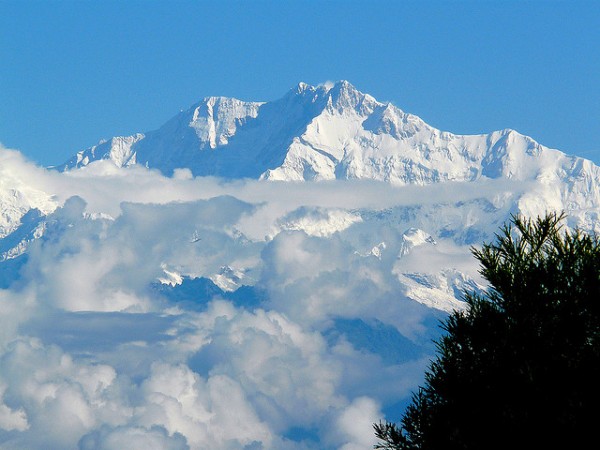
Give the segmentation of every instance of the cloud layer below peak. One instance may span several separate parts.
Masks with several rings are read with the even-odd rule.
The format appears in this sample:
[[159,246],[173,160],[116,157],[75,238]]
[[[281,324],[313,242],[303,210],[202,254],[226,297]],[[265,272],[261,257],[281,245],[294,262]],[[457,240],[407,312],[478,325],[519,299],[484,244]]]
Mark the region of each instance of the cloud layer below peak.
[[[182,169],[171,179],[143,168],[118,169],[109,162],[95,162],[83,169],[63,174],[33,166],[17,152],[0,148],[0,201],[6,213],[0,251],[13,245],[0,265],[0,448],[78,448],[82,449],[163,448],[281,449],[366,448],[374,443],[371,424],[386,416],[394,420],[418,383],[433,351],[430,339],[438,333],[437,321],[459,304],[460,290],[480,288],[477,268],[468,247],[490,237],[531,185],[500,180],[425,186],[396,187],[371,182],[288,183],[191,177]],[[30,208],[39,208],[41,215],[24,216]]]

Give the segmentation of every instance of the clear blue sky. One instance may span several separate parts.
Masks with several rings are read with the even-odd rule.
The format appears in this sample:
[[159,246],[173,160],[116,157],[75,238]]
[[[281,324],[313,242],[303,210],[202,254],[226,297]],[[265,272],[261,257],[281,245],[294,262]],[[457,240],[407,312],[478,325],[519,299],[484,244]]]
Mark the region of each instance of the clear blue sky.
[[76,151],[96,143],[99,139],[155,129],[176,113],[207,95],[221,95],[260,101],[278,99],[300,81],[316,84],[328,80],[347,79],[362,91],[418,115],[433,126],[457,133],[480,133],[511,127],[549,146],[600,161],[600,1],[426,1],[412,2],[390,1],[119,1],[52,1],[0,0],[0,142],[45,165],[61,163]]

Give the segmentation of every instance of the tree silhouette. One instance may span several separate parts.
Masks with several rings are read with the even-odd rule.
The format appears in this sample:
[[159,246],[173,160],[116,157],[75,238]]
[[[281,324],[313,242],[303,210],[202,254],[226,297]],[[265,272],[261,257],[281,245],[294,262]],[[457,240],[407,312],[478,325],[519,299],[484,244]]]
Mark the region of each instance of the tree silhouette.
[[442,326],[446,334],[437,342],[437,356],[426,373],[424,384],[413,397],[399,425],[388,423],[375,424],[375,433],[380,440],[375,449],[497,449],[527,448],[531,449],[586,448],[594,441],[599,418],[600,348],[600,245],[598,238],[578,231],[568,232],[561,229],[562,216],[551,214],[532,221],[517,216],[502,228],[494,242],[472,252],[481,265],[480,272],[491,285],[485,294],[465,293],[468,310],[452,313]]

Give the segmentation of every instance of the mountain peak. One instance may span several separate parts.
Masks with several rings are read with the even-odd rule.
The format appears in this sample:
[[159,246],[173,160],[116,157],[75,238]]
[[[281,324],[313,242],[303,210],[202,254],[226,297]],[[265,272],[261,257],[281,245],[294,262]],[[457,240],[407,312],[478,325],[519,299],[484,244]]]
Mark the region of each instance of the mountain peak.
[[341,96],[348,97],[358,97],[366,95],[356,89],[351,83],[346,80],[341,80],[336,82],[332,82],[328,81],[317,85],[313,85],[303,82],[298,83],[296,87],[292,89],[292,93],[303,95],[307,94],[330,95],[337,97]]
[[315,87],[304,82],[299,82],[295,89],[295,92],[299,94],[308,91],[314,91],[315,89]]
[[362,93],[346,80],[342,80],[337,82],[329,89],[327,94],[330,99],[328,106],[330,110],[336,109],[338,113],[342,113],[350,111],[355,111],[361,115],[368,115],[372,113],[375,107],[379,105],[375,99],[369,95]]
[[334,84],[333,88],[335,89],[351,91],[356,91],[358,92],[356,88],[349,81],[345,80],[339,80]]

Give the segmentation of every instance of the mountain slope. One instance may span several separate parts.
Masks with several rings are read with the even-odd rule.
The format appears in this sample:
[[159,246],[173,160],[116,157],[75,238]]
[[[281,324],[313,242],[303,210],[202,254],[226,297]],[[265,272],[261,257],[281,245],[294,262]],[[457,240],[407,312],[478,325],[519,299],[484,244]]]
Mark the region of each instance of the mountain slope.
[[[22,217],[29,211],[34,209],[41,213],[46,214],[54,211],[58,204],[52,193],[48,193],[35,186],[32,176],[39,176],[39,173],[30,173],[29,165],[18,152],[8,150],[0,148],[0,240],[20,227]],[[35,169],[40,171],[43,169]]]

